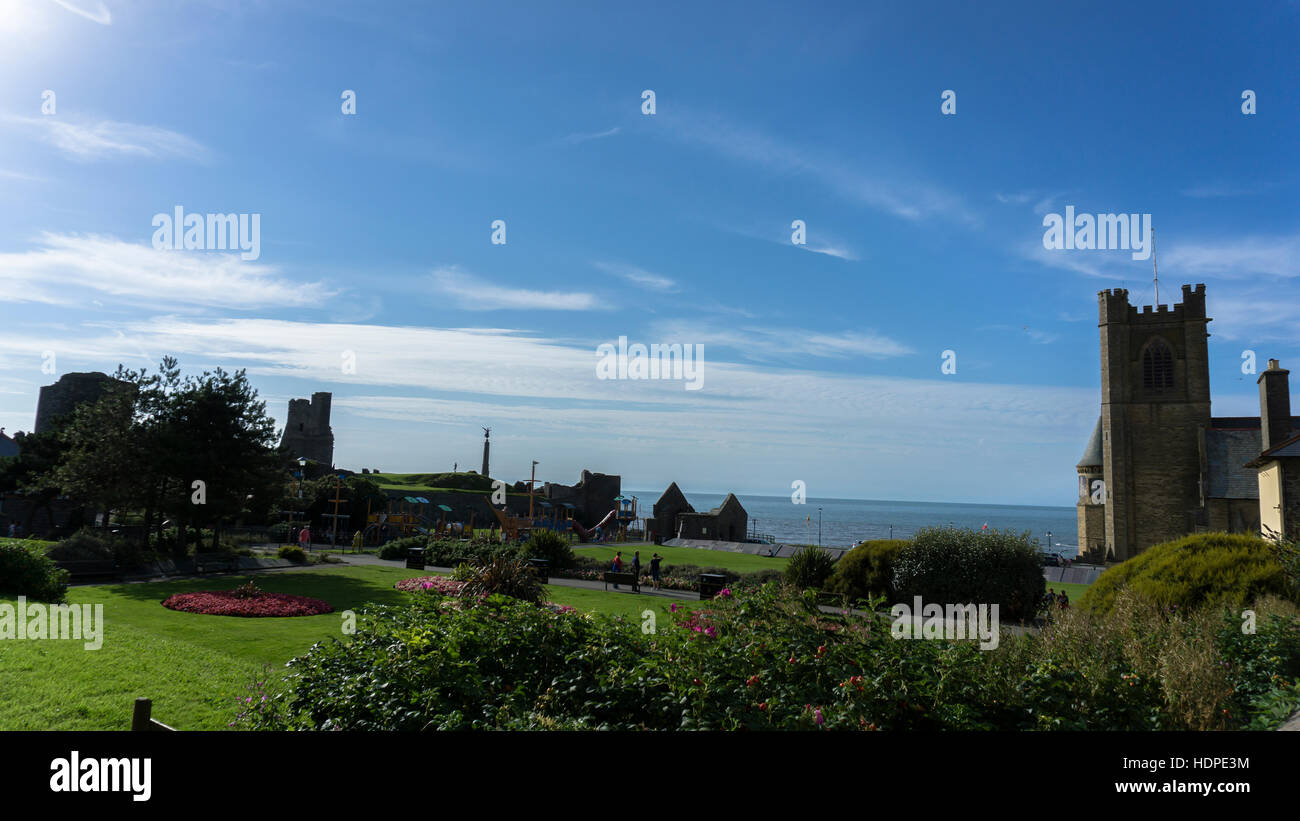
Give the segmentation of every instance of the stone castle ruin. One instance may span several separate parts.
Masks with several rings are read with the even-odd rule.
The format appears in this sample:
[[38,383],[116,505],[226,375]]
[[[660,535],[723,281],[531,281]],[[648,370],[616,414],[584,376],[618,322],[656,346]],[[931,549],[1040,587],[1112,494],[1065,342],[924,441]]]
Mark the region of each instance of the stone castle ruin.
[[325,466],[333,466],[334,437],[330,425],[330,416],[332,396],[331,392],[315,392],[310,399],[290,399],[288,415],[281,442],[296,458],[304,458]]
[[51,429],[57,421],[70,415],[78,405],[95,402],[100,398],[107,387],[117,381],[102,372],[78,372],[65,374],[54,383],[40,388],[35,421],[35,432],[40,433]]

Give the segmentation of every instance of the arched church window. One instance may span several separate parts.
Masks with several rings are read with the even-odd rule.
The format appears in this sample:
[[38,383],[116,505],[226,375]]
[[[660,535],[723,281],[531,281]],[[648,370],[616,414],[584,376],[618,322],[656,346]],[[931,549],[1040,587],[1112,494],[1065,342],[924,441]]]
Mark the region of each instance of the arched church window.
[[1143,355],[1142,368],[1142,380],[1144,389],[1158,391],[1171,389],[1174,385],[1173,356],[1168,344],[1160,338],[1155,338],[1146,348]]

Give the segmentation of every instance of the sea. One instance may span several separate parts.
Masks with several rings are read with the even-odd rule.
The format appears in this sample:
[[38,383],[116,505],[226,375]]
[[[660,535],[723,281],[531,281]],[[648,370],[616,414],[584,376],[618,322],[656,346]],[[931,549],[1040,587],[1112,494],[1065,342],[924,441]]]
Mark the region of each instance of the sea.
[[[849,547],[858,541],[893,538],[908,538],[921,528],[951,526],[966,528],[1012,531],[1017,534],[1028,532],[1041,549],[1073,558],[1077,552],[1077,514],[1074,506],[1024,506],[902,501],[807,498],[805,504],[794,504],[789,496],[736,495],[749,514],[750,534],[764,534],[777,543],[816,544],[832,547]],[[723,502],[725,494],[685,493],[694,510],[707,511]],[[662,491],[631,491],[623,491],[638,498],[640,516],[648,515]]]

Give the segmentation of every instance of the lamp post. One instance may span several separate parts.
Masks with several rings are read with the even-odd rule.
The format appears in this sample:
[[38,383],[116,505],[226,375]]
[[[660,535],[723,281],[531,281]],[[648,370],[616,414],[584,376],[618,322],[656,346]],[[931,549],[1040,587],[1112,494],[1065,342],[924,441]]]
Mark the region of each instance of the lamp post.
[[822,508],[820,507],[818,508],[819,516],[819,530],[818,545],[820,549],[822,542]]

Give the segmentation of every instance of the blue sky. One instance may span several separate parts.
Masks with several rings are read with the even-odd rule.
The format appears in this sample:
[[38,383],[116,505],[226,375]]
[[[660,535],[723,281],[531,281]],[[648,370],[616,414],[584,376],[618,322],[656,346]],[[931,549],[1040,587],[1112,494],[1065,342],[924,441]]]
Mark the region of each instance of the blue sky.
[[[625,486],[785,495],[801,479],[812,496],[1072,505],[1077,461],[1099,410],[1096,291],[1127,286],[1135,304],[1151,303],[1151,264],[1122,251],[1048,251],[1042,247],[1045,213],[1151,213],[1164,303],[1186,282],[1208,284],[1215,414],[1257,415],[1255,379],[1240,372],[1242,350],[1300,366],[1300,216],[1296,215],[1300,7],[1289,1],[1224,12],[1218,4],[759,4],[514,4],[122,2],[115,0],[0,0],[0,426],[30,429],[46,351],[55,353],[56,373],[144,366],[171,352],[187,370],[245,367],[281,423],[290,397],[333,391],[337,464],[403,472],[478,466],[482,426],[493,427],[495,476],[522,479],[534,458],[544,479],[572,483],[583,468],[623,474]],[[154,250],[152,219],[180,204],[186,212],[260,214],[260,258],[209,250]],[[680,381],[597,380],[597,345],[628,341],[704,345],[704,387],[688,392]],[[940,373],[942,351],[956,352],[956,374]],[[792,220],[807,224],[807,244],[792,244]],[[1242,114],[1242,90],[1255,91],[1257,114]],[[506,221],[506,244],[492,244],[490,224]],[[956,114],[939,110],[945,89],[956,91]],[[341,112],[343,90],[356,91],[356,114]],[[645,89],[655,91],[655,114],[641,113]],[[44,91],[55,92],[54,113],[41,113]]]

